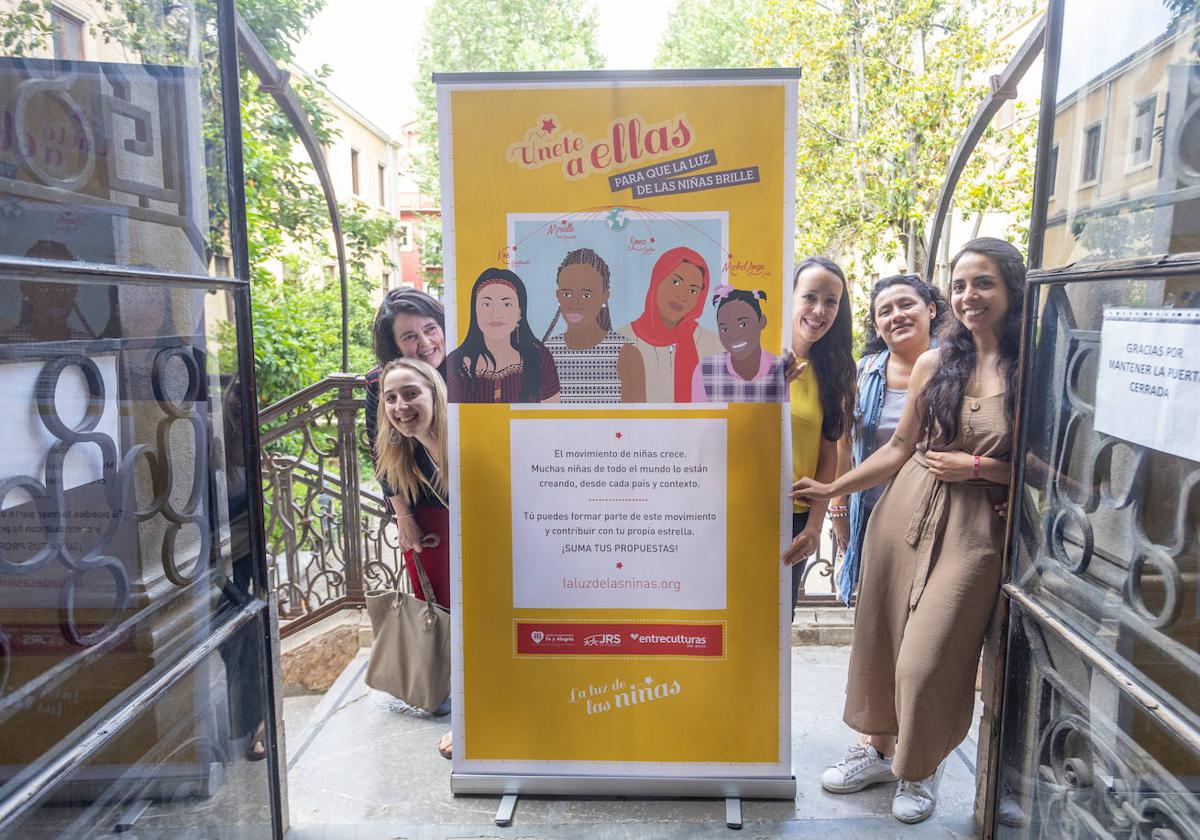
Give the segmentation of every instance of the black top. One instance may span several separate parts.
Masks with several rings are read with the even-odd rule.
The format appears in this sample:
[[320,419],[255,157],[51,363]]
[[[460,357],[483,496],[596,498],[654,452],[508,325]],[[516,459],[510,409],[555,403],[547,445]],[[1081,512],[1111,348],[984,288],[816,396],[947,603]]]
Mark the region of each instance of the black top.
[[[380,392],[380,378],[382,371],[382,367],[376,367],[366,373],[365,378],[365,388],[366,392],[365,403],[365,416],[364,421],[373,464],[375,457],[375,446],[377,431],[377,415]],[[377,476],[386,501],[395,495],[383,476]]]
[[[424,446],[417,442],[416,466],[429,483],[433,484],[438,473],[438,469]],[[448,500],[448,492],[445,499],[440,498],[428,486],[423,483],[419,487],[419,493],[415,506],[446,509]]]

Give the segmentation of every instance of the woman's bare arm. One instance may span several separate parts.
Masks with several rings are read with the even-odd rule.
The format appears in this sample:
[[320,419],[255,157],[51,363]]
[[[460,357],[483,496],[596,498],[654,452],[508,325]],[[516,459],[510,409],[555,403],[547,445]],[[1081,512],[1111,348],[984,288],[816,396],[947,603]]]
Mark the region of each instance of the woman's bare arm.
[[801,479],[793,487],[792,497],[812,502],[861,491],[878,485],[893,477],[912,454],[922,430],[924,410],[920,394],[937,364],[937,349],[932,349],[921,355],[914,366],[908,392],[914,396],[906,401],[897,429],[887,445],[881,447],[854,469],[829,484],[808,478]]
[[618,377],[621,384],[621,402],[636,403],[642,403],[646,402],[645,372],[640,353],[633,344],[627,343],[619,350],[617,365]]

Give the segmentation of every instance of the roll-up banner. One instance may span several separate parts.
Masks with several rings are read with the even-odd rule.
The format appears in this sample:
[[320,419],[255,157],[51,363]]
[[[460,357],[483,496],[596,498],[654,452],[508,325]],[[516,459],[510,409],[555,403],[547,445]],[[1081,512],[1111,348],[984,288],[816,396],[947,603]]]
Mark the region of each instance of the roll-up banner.
[[797,69],[705,72],[436,75],[439,113],[450,417],[454,748],[452,788],[455,793],[608,794],[793,798],[790,729],[790,605],[781,552],[790,538],[788,396],[781,351],[788,343],[793,248]]

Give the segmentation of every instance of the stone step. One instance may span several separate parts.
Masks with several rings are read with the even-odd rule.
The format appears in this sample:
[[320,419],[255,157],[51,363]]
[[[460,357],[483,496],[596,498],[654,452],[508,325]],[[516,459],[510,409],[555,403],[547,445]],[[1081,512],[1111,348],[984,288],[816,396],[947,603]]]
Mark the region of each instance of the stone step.
[[362,646],[362,622],[365,610],[354,608],[337,612],[281,640],[280,653],[284,696],[326,692]]
[[828,607],[802,607],[797,609],[792,629],[792,641],[794,646],[819,645],[839,646],[850,645],[853,640],[854,609],[848,609],[840,605]]

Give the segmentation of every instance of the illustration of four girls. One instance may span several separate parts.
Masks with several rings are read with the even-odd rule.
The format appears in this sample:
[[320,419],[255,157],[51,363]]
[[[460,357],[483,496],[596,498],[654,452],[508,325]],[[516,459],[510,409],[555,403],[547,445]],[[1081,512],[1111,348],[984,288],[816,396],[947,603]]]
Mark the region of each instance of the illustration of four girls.
[[[590,247],[569,251],[556,271],[557,312],[540,341],[528,321],[527,289],[518,275],[508,269],[488,268],[472,286],[469,325],[463,343],[447,357],[446,376],[450,402],[478,403],[543,402],[586,403],[645,402],[783,402],[787,397],[784,360],[762,349],[760,336],[767,323],[762,307],[766,293],[721,285],[712,290],[708,262],[693,249],[678,246],[663,253],[653,267],[642,313],[627,325],[614,330],[609,307],[611,276],[607,262]],[[718,330],[716,334],[697,323],[707,303],[715,307]]]

